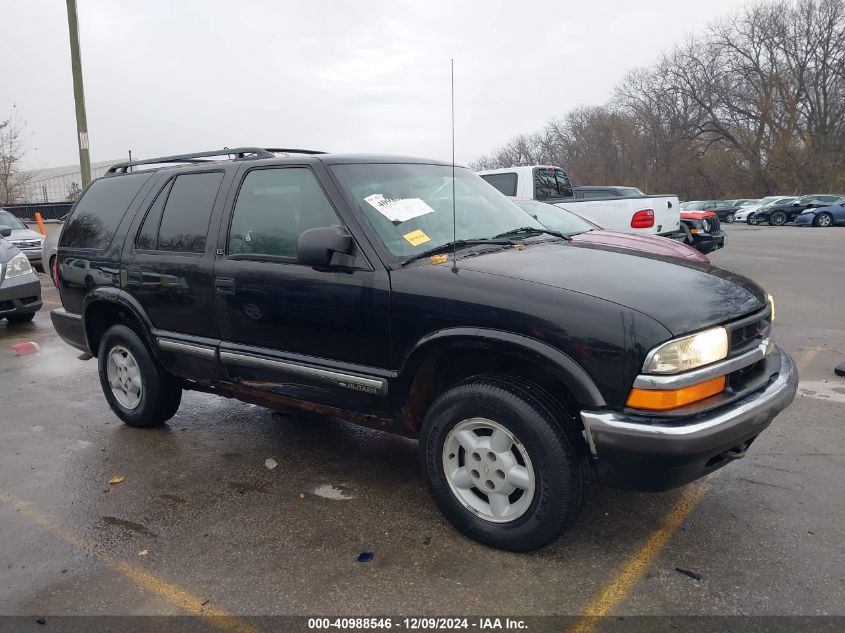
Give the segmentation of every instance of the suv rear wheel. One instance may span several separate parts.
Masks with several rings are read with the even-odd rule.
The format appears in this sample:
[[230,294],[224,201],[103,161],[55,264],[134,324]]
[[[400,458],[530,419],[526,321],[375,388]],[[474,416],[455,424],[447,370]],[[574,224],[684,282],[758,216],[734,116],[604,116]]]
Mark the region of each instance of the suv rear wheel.
[[542,547],[560,535],[573,523],[581,508],[585,482],[585,463],[571,415],[539,387],[516,377],[488,375],[473,377],[448,390],[436,399],[427,412],[420,434],[420,457],[435,503],[451,523],[464,534],[485,544],[514,551],[526,551]]
[[126,424],[137,427],[153,427],[171,418],[177,412],[181,399],[182,390],[177,380],[158,366],[148,349],[136,332],[124,325],[116,325],[109,328],[102,337],[98,353],[98,366],[101,385],[106,399],[114,413]]

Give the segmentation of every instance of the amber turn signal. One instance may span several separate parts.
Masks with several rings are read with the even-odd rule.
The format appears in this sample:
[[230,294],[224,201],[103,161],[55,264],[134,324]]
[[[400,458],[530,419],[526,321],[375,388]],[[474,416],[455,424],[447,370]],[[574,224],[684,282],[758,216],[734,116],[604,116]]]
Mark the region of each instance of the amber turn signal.
[[678,408],[714,395],[724,390],[726,379],[724,375],[701,383],[674,390],[660,390],[632,389],[626,403],[628,407],[639,409],[660,411]]

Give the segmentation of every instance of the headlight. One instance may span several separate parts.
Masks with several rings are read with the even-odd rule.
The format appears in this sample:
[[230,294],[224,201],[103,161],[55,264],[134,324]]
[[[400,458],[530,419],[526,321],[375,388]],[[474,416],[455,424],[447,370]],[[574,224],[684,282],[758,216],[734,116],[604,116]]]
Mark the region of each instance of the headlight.
[[11,258],[7,264],[5,278],[11,278],[23,275],[32,272],[32,268],[26,256],[22,253],[19,253]]
[[690,370],[726,358],[728,353],[728,334],[724,327],[720,327],[670,341],[656,348],[649,353],[643,369],[644,373],[653,374],[674,374]]

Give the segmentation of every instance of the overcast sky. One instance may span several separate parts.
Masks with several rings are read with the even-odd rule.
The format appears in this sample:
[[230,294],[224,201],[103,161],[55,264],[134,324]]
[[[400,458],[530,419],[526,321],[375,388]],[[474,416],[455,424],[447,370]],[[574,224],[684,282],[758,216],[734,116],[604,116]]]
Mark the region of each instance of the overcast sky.
[[[738,9],[738,0],[711,0],[705,4],[686,0],[583,0],[559,2],[420,0],[349,1],[193,0],[78,0],[82,57],[92,162],[123,157],[130,148],[137,157],[248,145],[314,148],[332,151],[385,152],[448,159],[450,152],[449,59],[455,59],[457,161],[463,164],[500,145],[515,134],[535,131],[548,119],[579,105],[603,103],[627,69],[651,63],[665,50],[713,18]],[[29,124],[27,167],[38,168],[72,164],[78,161],[65,1],[61,0],[0,0],[0,120],[16,105],[19,116]]]

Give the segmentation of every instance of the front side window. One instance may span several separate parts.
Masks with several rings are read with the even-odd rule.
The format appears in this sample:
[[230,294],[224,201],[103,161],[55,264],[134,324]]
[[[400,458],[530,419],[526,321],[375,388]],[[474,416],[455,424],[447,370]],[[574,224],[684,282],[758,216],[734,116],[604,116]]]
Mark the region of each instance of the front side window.
[[159,226],[156,250],[189,253],[202,253],[205,249],[209,223],[214,204],[223,176],[223,172],[183,174],[175,178],[164,203]]
[[60,246],[76,248],[105,249],[111,242],[120,223],[132,201],[150,177],[150,173],[139,173],[101,178],[90,185],[78,202],[68,222],[61,233]]
[[228,244],[228,255],[267,255],[275,257],[296,258],[298,237],[308,229],[341,225],[340,220],[311,170],[303,167],[256,169],[247,174],[239,191],[232,218]]
[[[451,166],[419,164],[341,164],[332,166],[332,171],[372,226],[390,253],[398,258],[408,257],[451,242],[453,238],[453,186]],[[456,168],[454,185],[455,235],[459,239],[486,239],[522,227],[543,227],[476,174],[463,168]]]

